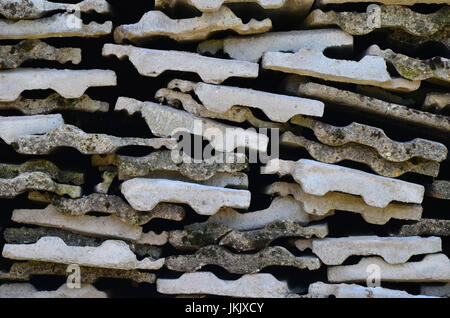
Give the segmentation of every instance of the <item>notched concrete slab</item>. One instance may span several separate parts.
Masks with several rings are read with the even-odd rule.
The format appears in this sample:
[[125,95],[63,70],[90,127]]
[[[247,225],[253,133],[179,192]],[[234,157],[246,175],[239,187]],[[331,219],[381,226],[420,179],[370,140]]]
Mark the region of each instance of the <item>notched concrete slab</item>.
[[9,259],[53,262],[64,264],[77,264],[83,266],[108,268],[128,270],[137,269],[155,270],[161,268],[164,263],[164,259],[159,259],[155,261],[149,258],[145,258],[142,260],[137,260],[136,256],[125,242],[121,241],[111,240],[105,241],[100,247],[75,247],[66,245],[62,239],[55,237],[44,237],[34,244],[5,244],[3,249],[2,256]]
[[450,282],[450,261],[445,254],[431,254],[425,256],[424,260],[399,264],[389,264],[379,257],[371,257],[363,258],[357,265],[340,266],[328,267],[328,281],[333,282],[365,281],[371,273],[367,271],[368,266],[378,266],[381,274],[380,281],[391,282]]
[[115,107],[116,111],[126,110],[131,115],[137,112],[141,114],[146,121],[150,129],[154,135],[162,137],[176,136],[177,134],[186,133],[202,136],[209,141],[211,145],[216,151],[223,152],[233,152],[234,149],[241,147],[257,151],[266,152],[269,140],[267,136],[250,129],[245,129],[224,124],[208,119],[201,118],[184,111],[175,109],[171,107],[157,104],[152,102],[142,102],[131,98],[119,97]]
[[68,231],[55,228],[47,227],[26,227],[25,226],[18,228],[6,228],[3,232],[3,236],[6,243],[15,244],[27,244],[36,243],[40,239],[47,236],[58,237],[62,239],[67,245],[72,246],[84,246],[99,247],[103,242],[105,240],[99,237],[88,236]]
[[[13,244],[27,244],[36,243],[41,238],[50,236],[53,237],[57,237],[61,239],[69,246],[82,246],[99,247],[106,239],[101,237],[89,236],[84,235],[56,228],[48,227],[21,227],[19,228],[6,228],[3,233],[5,242]],[[133,252],[140,257],[146,257],[148,256],[153,259],[159,259],[162,253],[161,248],[153,245],[147,245],[129,241],[127,243]],[[159,237],[165,239],[168,237],[163,238],[165,234]]]
[[32,284],[26,283],[7,283],[0,286],[0,298],[109,298],[105,292],[97,290],[93,285],[84,285],[79,288],[70,289],[67,285],[68,284],[64,284],[56,290],[46,291],[40,291],[35,288]]
[[19,164],[10,164],[0,163],[0,178],[6,179],[10,178],[14,178],[24,173],[35,172],[42,172],[46,174],[56,181],[63,183],[69,183],[77,185],[82,185],[84,182],[84,173],[60,170],[56,165],[51,162],[47,160],[32,160]]
[[173,294],[192,295],[205,294],[219,296],[253,298],[285,298],[290,292],[287,283],[276,279],[273,275],[266,273],[245,275],[236,280],[222,280],[210,272],[196,272],[194,273],[186,273],[176,279],[164,279],[160,278],[156,280],[157,292],[164,294]]
[[326,211],[325,215],[318,216],[310,215],[303,210],[303,205],[299,202],[290,197],[278,197],[273,199],[271,205],[266,209],[250,212],[240,213],[233,209],[229,208],[223,208],[214,215],[209,217],[209,218],[206,222],[193,224],[186,226],[185,229],[191,231],[203,230],[211,224],[222,224],[237,231],[244,231],[261,229],[273,222],[280,222],[285,220],[298,223],[301,225],[306,225],[312,221],[321,220],[327,216],[332,214],[335,211]]
[[11,69],[19,67],[23,63],[30,60],[43,60],[56,61],[62,64],[70,62],[74,64],[79,64],[81,61],[81,49],[77,48],[56,48],[41,41],[37,40],[25,40],[15,45],[8,45],[0,46],[0,69]]
[[321,52],[328,48],[353,49],[353,37],[343,31],[335,29],[321,29],[319,30],[305,30],[281,32],[272,32],[259,35],[247,36],[230,36],[223,39],[215,40],[208,40],[199,44],[197,49],[199,53],[204,54],[204,53],[215,54],[222,51],[234,59],[252,62],[258,62],[265,52],[296,52],[301,49],[309,49]]
[[379,176],[371,174],[358,170],[340,166],[321,163],[313,160],[301,159],[297,162],[277,159],[273,159],[268,162],[266,166],[261,168],[261,174],[272,174],[276,173],[280,176],[288,175],[292,175],[295,181],[299,183],[304,191],[309,194],[318,196],[322,196],[330,192],[336,191],[356,195],[360,195],[367,204],[371,206],[382,208],[386,207],[391,201],[396,201],[408,203],[422,203],[425,190],[423,186],[403,181]]
[[[416,255],[437,253],[442,251],[441,237],[434,237],[422,238],[417,236],[407,237],[389,237],[367,236],[349,236],[351,237],[314,239],[310,240],[312,252],[319,257],[322,262],[327,265],[340,265],[349,257],[353,255],[364,255],[362,256],[374,255],[381,256],[388,264],[395,264],[406,263],[412,256]],[[300,240],[295,243],[298,244],[298,248],[302,251],[305,243]]]
[[68,195],[72,198],[76,198],[82,196],[82,187],[57,183],[52,180],[50,176],[42,172],[25,172],[13,178],[0,178],[0,197],[5,198],[13,198],[22,193],[32,190],[46,191],[53,192],[61,196]]
[[[54,276],[60,276],[64,277],[70,275],[71,273],[67,271],[67,266],[62,264],[43,262],[36,262],[30,261],[28,262],[14,263],[7,273],[0,272],[0,280],[28,281],[35,276],[47,275]],[[132,281],[138,283],[146,283],[153,284],[156,280],[156,274],[135,270],[123,270],[102,268],[88,267],[80,267],[80,282],[83,284],[95,284],[99,279],[104,278],[122,279]]]
[[218,113],[224,113],[231,110],[233,106],[243,106],[260,109],[267,115],[270,120],[277,122],[285,123],[293,117],[297,115],[306,115],[322,117],[324,110],[324,104],[319,101],[291,96],[275,94],[256,90],[234,87],[206,84],[208,83],[197,83],[179,80],[173,80],[168,85],[169,88],[178,88],[185,92],[193,91],[206,109]]
[[410,224],[405,224],[400,227],[397,231],[393,231],[391,235],[398,236],[415,236],[413,235],[424,236],[432,235],[439,236],[450,236],[450,220],[438,219],[422,219],[416,223]]
[[281,136],[280,141],[282,145],[305,148],[314,159],[319,161],[332,164],[347,160],[362,163],[367,165],[375,172],[380,175],[387,177],[398,177],[408,172],[412,172],[429,176],[438,177],[440,165],[438,162],[419,158],[402,162],[395,162],[389,161],[384,158],[373,148],[354,143],[348,143],[341,146],[329,146],[313,141],[307,139],[302,136],[297,136],[290,132],[286,132]]
[[387,65],[383,58],[376,56],[365,55],[360,61],[343,60],[339,60],[326,57],[322,52],[309,49],[302,48],[295,53],[269,52],[264,53],[262,60],[262,68],[267,69],[300,75],[316,77],[321,79],[342,82],[370,85],[379,85],[393,80],[387,70]]
[[415,157],[441,162],[447,158],[448,150],[444,144],[420,138],[416,138],[411,141],[405,142],[398,142],[389,138],[382,129],[361,124],[354,122],[344,127],[337,127],[309,118],[297,116],[290,123],[311,129],[320,142],[332,146],[341,146],[347,143],[352,142],[357,143],[375,148],[381,156],[390,161],[397,162],[403,162]]
[[190,205],[196,212],[202,215],[213,215],[222,207],[230,207],[243,209],[247,209],[250,205],[251,195],[249,191],[206,186],[197,184],[178,181],[159,179],[147,179],[138,178],[122,182],[121,190],[127,200],[134,209],[141,211],[147,211],[153,209],[158,203],[163,202],[185,203]]
[[83,24],[83,22],[76,14],[66,13],[61,14],[56,14],[50,17],[34,20],[21,20],[17,21],[7,20],[0,20],[0,40],[17,39],[39,39],[50,38],[71,37],[96,38],[110,34],[112,31],[113,25],[111,21],[108,21],[102,24],[91,22],[88,24]]
[[44,134],[64,125],[64,120],[61,114],[54,114],[52,115],[45,115],[23,116],[14,116],[0,117],[0,138],[9,145],[16,139],[25,136],[35,134]]
[[136,225],[132,225],[122,222],[118,217],[113,215],[100,217],[87,215],[75,216],[65,214],[57,210],[55,206],[50,205],[41,210],[37,209],[28,210],[26,209],[20,209],[14,210],[11,219],[15,222],[56,228],[70,231],[81,234],[127,240],[128,241],[139,241],[143,238],[147,238],[147,243],[151,245],[164,245],[167,241],[168,237],[167,233],[163,232],[159,235],[153,234],[150,241],[148,239],[148,233],[143,233],[142,227]]
[[183,207],[174,204],[162,203],[158,204],[153,210],[144,212],[135,210],[119,196],[102,194],[91,194],[75,200],[67,198],[52,195],[48,193],[41,193],[34,191],[29,193],[29,199],[34,201],[50,203],[60,211],[68,215],[79,216],[87,214],[91,212],[98,212],[115,215],[120,218],[123,222],[133,225],[143,225],[156,218],[179,221],[184,220],[185,210]]
[[222,267],[231,273],[242,274],[249,274],[256,273],[268,266],[283,266],[294,267],[300,269],[316,270],[320,268],[320,262],[317,258],[309,256],[300,257],[296,257],[283,247],[269,247],[255,254],[234,254],[222,247],[215,245],[211,245],[199,249],[195,254],[189,255],[175,255],[167,257],[165,265],[170,270],[185,272],[194,272],[207,265],[216,265]]
[[304,297],[309,298],[330,298],[330,296],[334,296],[336,298],[428,298],[424,295],[413,295],[401,290],[396,290],[379,287],[366,287],[355,284],[328,284],[321,282],[317,282],[309,285],[308,294]]
[[196,230],[183,230],[171,231],[169,241],[171,245],[178,249],[198,249],[201,247],[214,244],[231,247],[238,251],[243,251],[260,250],[267,247],[276,239],[288,237],[324,237],[328,235],[328,228],[326,224],[321,224],[310,226],[304,226],[299,223],[287,220],[273,222],[267,225],[262,229],[246,231],[236,231],[224,224],[218,223],[207,223]]
[[[207,186],[219,187],[223,188],[244,189],[248,189],[249,185],[249,179],[247,174],[242,172],[229,173],[227,172],[220,172],[216,174],[210,178],[205,180],[194,180],[190,178],[184,176],[178,173],[174,172],[154,171],[150,175],[144,176],[139,176],[152,179],[163,179],[176,181],[180,181],[199,184]],[[134,179],[134,177],[123,176],[124,180]]]
[[0,102],[11,102],[17,100],[22,92],[27,90],[50,89],[54,90],[63,97],[68,98],[80,98],[89,87],[114,86],[117,84],[117,78],[115,72],[110,70],[63,70],[39,68],[18,68],[20,69],[2,71],[0,74]]
[[111,12],[111,7],[107,1],[103,0],[85,0],[75,4],[50,2],[45,0],[3,0],[0,4],[0,15],[12,20],[27,19],[35,19],[43,17],[45,15],[54,11],[61,11],[72,12],[76,11],[85,13],[94,12],[102,14]]
[[318,217],[323,217],[335,210],[347,211],[361,214],[365,221],[369,223],[381,225],[386,224],[391,218],[405,220],[420,220],[422,215],[422,207],[419,205],[404,204],[395,202],[390,204],[383,208],[374,207],[366,204],[361,197],[337,192],[330,192],[323,196],[316,196],[305,193],[299,184],[280,182],[276,182],[269,186],[264,192],[268,194],[275,194],[283,196],[293,196],[299,203],[304,211]]
[[392,64],[402,77],[412,80],[425,80],[432,79],[450,83],[450,60],[443,57],[436,57],[426,60],[415,59],[403,54],[396,53],[390,49],[382,50],[376,45],[372,45],[367,50],[365,54],[384,57],[383,58],[388,62]]
[[[112,154],[107,155],[103,157],[98,155],[92,157],[92,165],[97,166],[114,165],[118,170],[118,175],[120,180],[125,180],[137,177],[151,177],[154,172],[159,171],[176,172],[193,180],[202,181],[208,180],[217,174],[226,172],[229,173],[239,172],[247,169],[249,165],[246,159],[238,154],[219,154],[211,158],[196,162],[192,159],[189,161],[182,160],[185,155],[179,155],[171,151],[156,151],[144,157],[135,157]],[[220,161],[225,158],[224,162]]]
[[314,236],[317,237],[322,238],[328,235],[328,228],[326,223],[304,227],[298,223],[286,220],[287,221],[279,221],[268,224],[264,229],[243,232],[235,231],[231,231],[221,238],[219,245],[231,247],[238,251],[244,251],[259,250],[264,248],[271,244],[274,240],[287,237],[303,237],[310,238]]
[[145,14],[138,23],[134,24],[122,25],[116,28],[114,32],[114,39],[116,43],[121,43],[127,40],[134,42],[141,40],[148,40],[158,36],[166,36],[177,41],[196,41],[203,40],[215,32],[230,30],[242,35],[249,34],[263,33],[270,30],[272,26],[271,20],[267,18],[261,21],[252,19],[246,24],[227,7],[223,6],[218,11],[209,13],[204,13],[199,17],[180,19],[172,19],[160,11],[150,11]]
[[397,121],[401,121],[410,124],[420,126],[447,133],[450,132],[450,120],[448,116],[438,115],[413,109],[402,105],[387,102],[383,100],[367,96],[349,91],[315,83],[310,82],[308,83],[301,83],[298,87],[298,94],[312,98],[316,98],[320,100],[345,106],[357,111],[362,111],[375,114],[386,118],[387,117]]
[[210,83],[219,84],[230,77],[257,78],[259,71],[259,64],[245,61],[228,60],[203,56],[195,53],[176,51],[158,50],[141,48],[130,46],[110,44],[105,44],[101,55],[106,56],[114,55],[122,60],[126,55],[142,76],[156,77],[168,70],[176,71],[197,73],[203,81]]
[[224,224],[218,223],[208,223],[203,226],[195,230],[187,230],[189,229],[170,231],[169,234],[169,243],[174,247],[178,249],[185,250],[196,250],[200,248],[205,246],[217,244],[221,238],[232,230],[231,228]]
[[336,25],[348,33],[355,35],[362,35],[367,34],[375,30],[385,28],[400,28],[411,34],[419,36],[426,36],[431,35],[441,30],[449,25],[449,7],[445,6],[435,12],[427,14],[423,14],[416,12],[405,6],[393,5],[384,5],[370,4],[367,8],[365,13],[351,12],[339,12],[331,11],[325,12],[319,9],[312,11],[309,15],[303,22],[304,27],[321,27],[325,26]]
[[57,94],[53,94],[44,99],[26,99],[20,96],[18,99],[12,102],[0,102],[0,109],[14,109],[19,111],[26,115],[33,115],[50,113],[55,110],[72,110],[90,112],[107,112],[109,109],[109,103],[101,101],[93,100],[87,95],[83,95],[79,98],[71,99],[66,99]]
[[314,1],[308,0],[156,0],[154,5],[158,8],[169,8],[174,6],[179,3],[188,4],[196,8],[202,12],[214,12],[220,10],[224,4],[233,3],[254,3],[260,6],[264,9],[281,9],[299,11],[309,10]]
[[[260,128],[277,128],[284,131],[284,124],[262,120],[256,117],[248,107],[234,106],[229,110],[223,113],[219,113],[214,111],[209,110],[204,106],[196,101],[190,94],[185,93],[171,89],[162,88],[156,92],[155,97],[161,104],[166,104],[177,109],[181,105],[184,110],[196,116],[214,119],[220,119],[240,123],[247,122],[251,124],[252,126]],[[174,80],[169,83],[174,85],[179,83],[179,80]]]
[[69,147],[77,149],[81,154],[102,154],[113,153],[118,149],[127,146],[145,146],[157,149],[164,147],[171,149],[176,146],[176,140],[169,138],[150,138],[116,137],[103,134],[89,134],[74,126],[70,125],[63,125],[43,135],[32,135],[20,137],[15,139],[12,145],[17,152],[23,154],[32,154],[39,155],[50,154],[54,149],[62,147]]

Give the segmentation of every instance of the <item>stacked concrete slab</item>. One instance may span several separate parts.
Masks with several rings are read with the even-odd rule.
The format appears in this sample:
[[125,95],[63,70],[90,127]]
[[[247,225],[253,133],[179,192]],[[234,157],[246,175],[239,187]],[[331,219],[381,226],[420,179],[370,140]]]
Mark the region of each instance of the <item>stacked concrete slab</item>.
[[[75,297],[164,297],[193,296],[307,298],[402,298],[449,297],[450,269],[450,165],[447,158],[450,141],[449,93],[450,73],[449,50],[450,7],[448,1],[380,0],[378,4],[348,0],[157,0],[154,6],[105,0],[85,0],[70,4],[36,0],[1,0],[0,5],[0,212],[0,297],[22,298]],[[48,289],[63,278],[68,280],[58,288]],[[423,5],[419,13],[413,5]],[[32,277],[46,277],[35,282]]]

